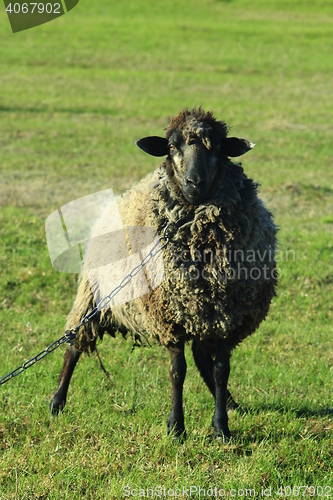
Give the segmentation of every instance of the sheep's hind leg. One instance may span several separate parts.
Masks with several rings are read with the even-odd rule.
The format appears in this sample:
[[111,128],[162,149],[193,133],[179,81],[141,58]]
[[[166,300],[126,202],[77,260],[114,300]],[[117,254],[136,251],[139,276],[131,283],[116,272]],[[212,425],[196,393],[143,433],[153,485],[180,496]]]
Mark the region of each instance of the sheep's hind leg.
[[82,352],[68,345],[64,357],[64,361],[62,369],[59,377],[57,390],[50,402],[50,410],[53,415],[57,415],[59,411],[63,409],[66,403],[66,398],[69,385],[73,372],[80,356]]
[[183,386],[186,374],[186,362],[184,354],[184,342],[180,342],[168,348],[171,356],[170,376],[172,387],[172,395],[171,410],[167,421],[168,429],[168,434],[172,433],[175,438],[185,439],[186,435],[184,423],[184,417],[182,401],[183,390]]
[[[205,351],[204,347],[200,341],[195,338],[192,343],[192,351],[195,362],[198,369],[207,386],[215,399],[215,382],[213,374],[213,369],[214,363],[211,355]],[[237,404],[228,390],[227,391],[227,410],[234,410],[238,408]]]
[[220,342],[217,348],[216,353],[213,370],[213,375],[215,383],[215,410],[213,418],[214,432],[214,437],[228,438],[231,436],[228,425],[227,402],[227,386],[230,369],[230,351],[226,346],[224,342]]

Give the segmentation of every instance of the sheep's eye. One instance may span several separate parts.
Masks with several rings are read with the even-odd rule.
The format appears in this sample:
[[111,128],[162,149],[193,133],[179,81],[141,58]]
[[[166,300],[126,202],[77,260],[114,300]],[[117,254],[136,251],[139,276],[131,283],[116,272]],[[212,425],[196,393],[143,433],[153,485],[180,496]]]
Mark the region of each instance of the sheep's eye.
[[171,152],[175,151],[176,149],[176,147],[175,146],[171,144],[169,150]]

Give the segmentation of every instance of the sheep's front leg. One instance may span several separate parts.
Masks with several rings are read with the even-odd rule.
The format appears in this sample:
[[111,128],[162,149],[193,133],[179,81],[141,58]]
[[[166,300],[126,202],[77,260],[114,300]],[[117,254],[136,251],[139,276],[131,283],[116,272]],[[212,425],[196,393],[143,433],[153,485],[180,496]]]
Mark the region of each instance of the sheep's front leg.
[[231,435],[228,426],[227,401],[228,394],[227,389],[228,379],[230,371],[230,350],[225,346],[224,342],[220,342],[217,349],[213,370],[213,375],[215,383],[215,410],[213,418],[214,432],[214,437],[222,437],[229,438]]
[[183,387],[186,374],[186,362],[184,354],[184,342],[180,342],[168,348],[171,356],[170,378],[172,386],[172,395],[171,410],[167,421],[168,429],[168,433],[172,433],[177,438],[182,437],[184,440],[186,436],[185,433],[183,407],[182,403]]
[[79,358],[82,352],[68,345],[64,356],[64,361],[62,369],[59,377],[57,390],[52,399],[50,403],[50,410],[53,415],[57,415],[59,411],[63,409],[66,403],[67,392],[72,375]]

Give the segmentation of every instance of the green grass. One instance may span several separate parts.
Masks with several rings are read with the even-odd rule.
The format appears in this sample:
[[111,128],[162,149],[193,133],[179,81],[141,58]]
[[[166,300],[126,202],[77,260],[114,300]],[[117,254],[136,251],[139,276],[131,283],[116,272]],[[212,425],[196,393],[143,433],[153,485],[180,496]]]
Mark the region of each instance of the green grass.
[[170,117],[186,106],[202,105],[232,126],[232,134],[250,138],[257,147],[242,160],[247,173],[261,183],[261,194],[279,225],[281,283],[268,317],[256,333],[237,348],[232,358],[230,389],[241,408],[230,415],[231,443],[221,445],[212,439],[213,400],[195,368],[187,347],[188,372],[183,393],[188,441],[177,446],[165,434],[170,401],[168,352],[159,347],[131,350],[131,342],[106,337],[98,350],[112,376],[112,384],[104,377],[95,356],[81,358],[71,383],[66,410],[54,421],[47,410],[62,363],[63,347],[0,389],[0,499],[123,499],[123,487],[146,488],[161,485],[167,489],[195,486],[229,489],[272,487],[272,498],[281,498],[275,492],[279,486],[333,486],[332,324],[333,310],[333,197],[332,148],[333,4],[324,1],[204,0],[159,2],[135,0],[120,2],[101,0],[97,2],[81,2],[70,13],[46,25],[12,35],[3,7],[0,19],[0,241],[0,325],[1,331],[0,376],[4,375],[63,334],[63,326],[75,294],[77,277],[54,272],[48,256],[44,227],[45,217],[64,203],[110,186],[119,193],[158,165],[156,159],[143,155],[133,144],[140,136],[161,134]]

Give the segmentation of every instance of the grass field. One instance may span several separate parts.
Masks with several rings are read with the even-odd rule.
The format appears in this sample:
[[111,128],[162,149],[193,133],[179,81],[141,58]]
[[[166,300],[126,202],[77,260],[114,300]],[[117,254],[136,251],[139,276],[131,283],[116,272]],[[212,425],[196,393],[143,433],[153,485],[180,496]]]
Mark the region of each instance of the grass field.
[[[133,143],[143,135],[160,135],[169,118],[183,108],[202,105],[232,126],[232,134],[251,139],[257,147],[242,160],[247,173],[261,183],[261,196],[273,212],[279,228],[281,285],[268,317],[259,330],[235,351],[231,365],[230,390],[241,408],[230,415],[231,442],[223,445],[212,440],[213,400],[195,368],[187,347],[188,372],[184,392],[185,417],[188,439],[184,445],[175,445],[165,432],[170,400],[168,352],[156,346],[131,352],[131,342],[105,337],[99,352],[112,377],[112,383],[102,374],[96,356],[83,356],[75,372],[64,413],[52,420],[47,406],[56,387],[64,350],[64,346],[35,366],[0,388],[0,499],[121,499],[128,490],[153,488],[157,486],[174,489],[186,488],[224,489],[228,498],[234,491],[239,499],[250,488],[275,498],[297,497],[297,486],[314,486],[315,490],[300,489],[298,497],[333,496],[333,411],[332,392],[333,356],[332,346],[333,292],[333,127],[332,112],[333,90],[333,3],[325,0],[204,0],[156,2],[139,0],[83,2],[59,20],[13,35],[4,8],[0,7],[0,325],[1,331],[0,378],[63,334],[63,325],[75,295],[77,276],[58,273],[50,266],[44,227],[46,217],[64,203],[108,187],[119,193],[158,165],[156,159],[145,156]],[[192,490],[192,498],[205,498],[197,492]]]

